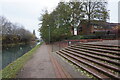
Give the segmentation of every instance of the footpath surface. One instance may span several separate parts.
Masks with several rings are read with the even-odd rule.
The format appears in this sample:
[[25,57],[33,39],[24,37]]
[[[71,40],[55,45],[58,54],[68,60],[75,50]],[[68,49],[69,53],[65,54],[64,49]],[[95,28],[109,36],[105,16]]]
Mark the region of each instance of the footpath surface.
[[70,78],[70,76],[57,61],[51,53],[51,49],[49,45],[46,45],[45,43],[41,45],[41,46],[32,57],[23,67],[19,73],[18,72],[17,78]]

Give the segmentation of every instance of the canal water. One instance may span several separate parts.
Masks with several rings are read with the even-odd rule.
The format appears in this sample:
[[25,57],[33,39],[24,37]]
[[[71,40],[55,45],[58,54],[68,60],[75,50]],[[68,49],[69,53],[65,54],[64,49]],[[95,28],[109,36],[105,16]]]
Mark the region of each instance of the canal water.
[[[9,64],[14,61],[18,58],[22,56],[24,54],[29,51],[39,43],[33,43],[31,44],[23,44],[14,46],[8,47],[2,49],[2,53],[0,53],[0,56],[2,56],[2,70],[4,68]],[[0,67],[0,69],[1,69],[1,68]]]

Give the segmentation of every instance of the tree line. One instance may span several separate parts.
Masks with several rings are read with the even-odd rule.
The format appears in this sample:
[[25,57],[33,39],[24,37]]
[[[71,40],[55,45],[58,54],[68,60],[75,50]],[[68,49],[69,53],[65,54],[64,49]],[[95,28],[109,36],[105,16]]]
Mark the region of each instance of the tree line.
[[6,19],[5,17],[1,16],[0,17],[0,29],[1,31],[0,32],[1,36],[0,37],[3,37],[1,38],[3,46],[9,44],[23,43],[27,43],[30,42],[30,41],[35,39],[35,36],[29,31],[23,28],[25,27],[21,25],[16,23],[16,24],[13,23]]
[[45,12],[41,15],[40,20],[40,24],[39,22],[40,28],[39,27],[40,34],[42,38],[45,42],[49,42],[50,39],[50,42],[57,41],[61,40],[66,39],[71,36],[74,35],[70,32],[75,28],[81,27],[80,26],[81,21],[87,20],[85,21],[88,23],[86,23],[89,28],[91,21],[92,20],[97,20],[106,22],[109,17],[108,15],[107,6],[107,2],[96,2],[98,1],[94,2],[89,1],[81,2],[76,2],[71,1],[67,2],[62,2],[58,3],[58,6],[51,12],[49,13],[46,9]]

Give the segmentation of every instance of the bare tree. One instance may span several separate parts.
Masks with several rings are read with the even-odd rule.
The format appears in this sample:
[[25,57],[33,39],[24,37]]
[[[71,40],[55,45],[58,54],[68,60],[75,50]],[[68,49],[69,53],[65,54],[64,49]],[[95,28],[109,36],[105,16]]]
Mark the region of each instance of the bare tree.
[[94,1],[94,2],[91,0],[84,2],[83,5],[84,9],[83,7],[84,13],[84,15],[87,17],[85,17],[88,21],[88,28],[90,25],[91,20],[97,20],[106,21],[108,17],[108,13],[106,8],[107,4],[107,2],[102,2]]

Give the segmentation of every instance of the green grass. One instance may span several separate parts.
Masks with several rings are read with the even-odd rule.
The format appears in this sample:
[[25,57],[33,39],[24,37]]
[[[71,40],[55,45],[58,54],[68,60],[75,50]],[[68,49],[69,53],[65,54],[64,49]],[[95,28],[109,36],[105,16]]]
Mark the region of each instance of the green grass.
[[31,58],[31,57],[40,46],[42,43],[40,43],[40,44],[36,46],[28,52],[26,53],[22,56],[13,62],[11,63],[2,70],[1,69],[0,74],[2,74],[2,78],[15,78],[17,73],[18,73],[23,66],[26,62],[27,61],[29,61],[27,60]]

